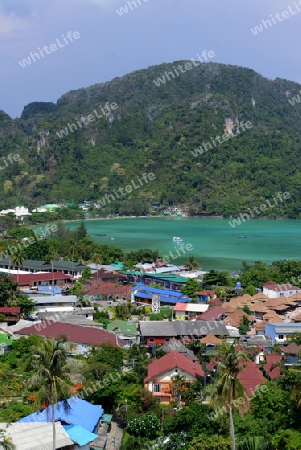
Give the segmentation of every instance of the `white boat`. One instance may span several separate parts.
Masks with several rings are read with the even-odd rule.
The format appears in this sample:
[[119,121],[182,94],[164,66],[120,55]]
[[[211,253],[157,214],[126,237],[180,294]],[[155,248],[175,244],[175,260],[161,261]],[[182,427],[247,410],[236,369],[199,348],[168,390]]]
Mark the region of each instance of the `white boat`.
[[172,240],[175,242],[182,242],[183,240],[179,237],[175,236],[175,238],[174,236]]

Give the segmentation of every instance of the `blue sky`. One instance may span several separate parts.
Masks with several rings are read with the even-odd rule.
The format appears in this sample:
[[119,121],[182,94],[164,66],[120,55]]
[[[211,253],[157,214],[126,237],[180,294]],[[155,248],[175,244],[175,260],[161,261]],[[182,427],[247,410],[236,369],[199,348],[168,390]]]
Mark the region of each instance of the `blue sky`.
[[[252,68],[270,79],[284,78],[301,83],[301,5],[297,7],[299,0],[136,0],[137,7],[119,16],[116,10],[127,4],[127,0],[0,0],[0,47],[1,57],[0,80],[0,108],[13,117],[20,116],[24,106],[33,101],[55,101],[65,92],[109,80],[135,70],[162,63],[183,59],[197,58],[197,54],[205,50],[214,50],[215,58],[211,61]],[[255,36],[250,29],[283,11],[288,11],[285,20],[277,21]],[[49,53],[24,68],[18,63],[46,45]],[[69,31],[79,33],[80,37],[65,45],[62,35],[66,36]],[[49,51],[49,46],[56,43],[58,38],[62,46],[53,51]]]

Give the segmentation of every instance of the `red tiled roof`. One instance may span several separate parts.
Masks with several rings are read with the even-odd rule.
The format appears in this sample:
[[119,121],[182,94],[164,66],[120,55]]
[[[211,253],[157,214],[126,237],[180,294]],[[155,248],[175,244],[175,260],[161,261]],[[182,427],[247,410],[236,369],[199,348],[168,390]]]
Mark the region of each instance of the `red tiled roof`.
[[223,303],[221,299],[219,298],[214,298],[216,299],[212,299],[209,301],[209,305],[214,306],[221,306]]
[[22,335],[38,335],[50,338],[58,339],[62,336],[66,336],[67,341],[80,344],[99,345],[108,340],[113,346],[123,347],[126,343],[113,333],[108,331],[96,328],[58,322],[47,323],[45,328],[41,330],[43,324],[36,324],[32,326],[24,328],[18,331],[17,334]]
[[19,307],[0,307],[0,313],[8,314],[9,313],[17,313],[19,314],[21,310],[21,308]]
[[208,310],[203,313],[202,314],[200,317],[201,320],[210,321],[219,319],[221,316],[226,314],[226,313],[225,309],[220,306],[215,306],[208,308]]
[[217,293],[213,290],[204,290],[202,291],[198,291],[194,294],[203,296],[208,295],[212,297]]
[[173,351],[159,359],[154,360],[147,368],[148,370],[148,374],[144,381],[145,383],[152,379],[156,378],[160,375],[173,369],[178,368],[196,378],[204,378],[204,373],[202,367],[198,364],[195,363],[185,356],[175,351]]
[[[266,365],[265,363],[264,369],[266,372],[266,373],[270,375],[269,372],[271,371],[272,367],[278,364],[282,361],[282,357],[279,355],[275,355],[276,354],[272,355],[266,355]],[[278,368],[279,370],[279,367]],[[279,373],[280,375],[280,372]]]
[[119,274],[114,273],[105,271],[103,268],[92,274],[92,278],[97,279],[97,278],[106,279],[104,278],[111,279],[115,278],[117,279],[119,278]]
[[241,364],[246,366],[239,372],[238,377],[240,381],[246,390],[246,392],[249,398],[251,398],[254,392],[255,392],[258,385],[266,382],[266,381],[262,373],[258,368],[254,361],[247,361],[249,362],[244,362]]
[[72,280],[72,276],[58,272],[48,272],[46,273],[22,274],[17,275],[17,274],[10,275],[13,279],[14,281],[18,282],[19,285],[29,285],[34,282],[43,281],[62,280],[68,279]]
[[84,285],[83,288],[85,294],[93,296],[100,295],[112,295],[121,294],[124,296],[128,296],[124,298],[128,297],[131,291],[131,287],[130,286],[120,285],[113,283],[108,282],[108,283],[103,282],[99,281],[93,280],[93,282],[88,285]]
[[186,311],[186,309],[188,305],[189,304],[181,303],[176,303],[175,307],[174,305],[173,311]]

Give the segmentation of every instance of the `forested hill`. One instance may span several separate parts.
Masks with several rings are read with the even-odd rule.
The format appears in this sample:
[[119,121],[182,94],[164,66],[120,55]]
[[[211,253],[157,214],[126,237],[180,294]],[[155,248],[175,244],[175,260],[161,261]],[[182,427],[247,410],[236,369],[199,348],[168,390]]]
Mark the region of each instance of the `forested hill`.
[[[20,118],[13,120],[4,112],[0,112],[0,155],[5,158],[9,153],[22,155],[20,160],[0,170],[1,206],[6,207],[21,204],[31,207],[49,202],[97,200],[147,173],[154,172],[155,180],[128,194],[123,200],[129,204],[137,198],[148,204],[162,202],[166,204],[189,203],[195,210],[227,215],[234,215],[261,204],[281,191],[290,193],[291,198],[273,211],[272,215],[301,218],[301,138],[301,101],[293,106],[290,102],[300,91],[301,85],[283,79],[269,80],[250,69],[214,63],[204,63],[176,76],[175,68],[189,61],[179,61],[171,64],[163,64],[134,72],[109,82],[66,93],[55,103],[34,102],[26,106]],[[240,121],[251,122],[252,127],[237,134],[234,127],[233,137],[196,157],[191,153],[198,147],[224,134],[227,125],[229,130]],[[89,115],[94,115],[95,121],[78,127],[77,131],[70,125]],[[158,86],[154,82],[166,72],[174,72],[165,83]],[[98,119],[106,102],[116,107]],[[62,129],[67,130],[66,135],[59,137]]]

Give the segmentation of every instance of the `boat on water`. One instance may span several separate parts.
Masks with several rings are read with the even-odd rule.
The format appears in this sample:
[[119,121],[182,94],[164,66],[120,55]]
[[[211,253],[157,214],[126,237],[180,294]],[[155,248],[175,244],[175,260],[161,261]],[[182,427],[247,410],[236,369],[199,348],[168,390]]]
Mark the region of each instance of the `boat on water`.
[[96,236],[107,236],[107,234],[101,234],[97,233]]
[[238,238],[247,238],[247,236],[243,235],[239,235]]
[[175,242],[182,242],[183,241],[180,237],[176,236],[174,236],[172,240]]

